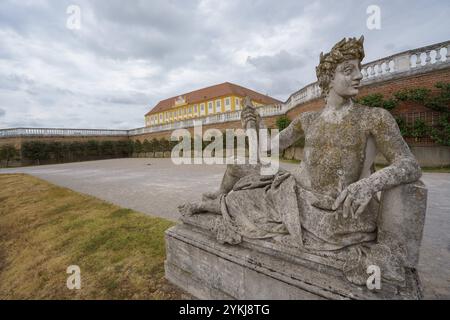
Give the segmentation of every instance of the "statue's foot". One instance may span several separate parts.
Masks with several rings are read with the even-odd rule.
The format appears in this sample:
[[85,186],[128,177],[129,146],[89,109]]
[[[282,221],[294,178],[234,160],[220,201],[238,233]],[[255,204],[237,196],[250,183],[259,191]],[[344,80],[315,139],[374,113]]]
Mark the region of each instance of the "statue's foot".
[[219,190],[215,192],[207,192],[202,195],[202,199],[203,201],[214,200],[218,198],[223,194],[225,193],[220,190]]
[[178,208],[182,216],[190,216],[194,214],[199,212],[199,209],[197,205],[192,203],[184,203],[186,204],[179,205]]

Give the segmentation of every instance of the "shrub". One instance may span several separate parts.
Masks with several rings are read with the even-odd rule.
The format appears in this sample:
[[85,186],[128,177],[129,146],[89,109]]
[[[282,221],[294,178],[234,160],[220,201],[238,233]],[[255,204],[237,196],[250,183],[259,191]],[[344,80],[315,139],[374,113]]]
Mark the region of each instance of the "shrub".
[[395,119],[400,130],[401,135],[405,137],[410,135],[409,132],[409,128],[406,123],[404,119],[400,117],[396,117]]
[[[94,140],[90,140],[86,143],[85,148],[86,152],[88,156],[99,156],[101,152],[100,145],[100,144],[98,141]],[[84,147],[80,145],[80,149],[82,149]]]
[[421,103],[425,103],[429,98],[432,91],[426,88],[413,88],[411,89],[404,89],[394,94],[395,98],[401,101],[413,101]]
[[170,149],[171,144],[169,140],[165,138],[161,138],[159,142],[159,146],[160,150],[157,150],[162,152],[171,151],[171,147]]
[[450,146],[450,114],[448,113],[441,117],[439,122],[437,126],[432,128],[431,127],[430,137],[436,142],[442,145],[446,146]]
[[376,94],[371,94],[360,98],[356,100],[356,102],[370,107],[374,107],[383,108],[387,110],[391,110],[395,108],[397,106],[398,102],[394,99],[389,99],[385,100],[383,95],[379,93],[374,93]]
[[422,138],[428,135],[430,129],[426,123],[422,120],[421,119],[417,119],[413,125],[409,130],[409,134],[413,137],[417,139],[418,138]]
[[141,153],[143,151],[143,147],[141,142],[140,140],[136,140],[134,143],[134,146],[133,151],[136,153]]
[[43,160],[47,160],[49,157],[48,147],[47,143],[42,142],[38,141],[27,141],[29,142],[24,142],[22,145],[22,154],[24,158],[35,161],[38,165]]
[[4,145],[0,148],[0,160],[5,160],[6,162],[6,168],[8,165],[10,160],[12,160],[16,158],[19,154],[18,150],[12,145],[8,144]]
[[146,138],[143,143],[143,152],[152,152],[153,150],[152,145]]
[[281,131],[288,127],[291,122],[291,120],[286,116],[282,116],[276,119],[276,125],[279,131]]
[[102,141],[100,144],[100,156],[104,157],[107,156],[114,156],[115,154],[114,145],[112,141]]

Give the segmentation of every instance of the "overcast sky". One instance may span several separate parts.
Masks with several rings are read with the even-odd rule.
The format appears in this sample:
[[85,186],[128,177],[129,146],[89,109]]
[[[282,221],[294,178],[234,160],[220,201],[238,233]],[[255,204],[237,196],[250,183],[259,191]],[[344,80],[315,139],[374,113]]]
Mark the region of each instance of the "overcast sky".
[[[146,0],[138,1],[102,1],[26,0],[16,1],[0,0],[0,128],[13,127],[117,128],[126,129],[144,126],[144,115],[160,100],[207,86],[228,81],[265,93],[284,101],[294,92],[305,85],[315,81],[315,70],[320,52],[329,50],[334,43],[346,36],[365,36],[366,62],[388,55],[450,39],[449,0],[435,1],[358,1],[241,0],[163,1]],[[381,30],[369,30],[366,25],[368,16],[366,12],[368,5],[378,5],[381,10]],[[80,29],[67,28],[67,20],[75,16],[66,13],[69,5],[78,5],[81,10]]]

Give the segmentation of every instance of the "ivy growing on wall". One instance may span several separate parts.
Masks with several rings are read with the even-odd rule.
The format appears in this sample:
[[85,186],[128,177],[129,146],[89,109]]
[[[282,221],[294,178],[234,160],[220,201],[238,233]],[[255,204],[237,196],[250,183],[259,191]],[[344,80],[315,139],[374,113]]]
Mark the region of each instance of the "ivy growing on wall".
[[432,110],[440,113],[440,118],[438,124],[431,126],[427,125],[423,120],[417,120],[411,125],[407,125],[405,121],[400,117],[395,118],[401,132],[402,136],[407,137],[421,138],[429,136],[437,143],[443,145],[450,146],[450,83],[439,82],[434,85],[438,89],[438,93],[433,94],[432,90],[425,88],[413,88],[401,90],[393,94],[393,98],[385,100],[383,95],[379,93],[371,94],[360,98],[355,102],[371,107],[377,107],[392,110],[401,102],[411,101],[422,104],[426,107]]
[[281,131],[288,127],[291,122],[291,121],[287,116],[283,115],[283,116],[278,117],[276,121],[276,125],[279,131]]
[[357,103],[371,107],[375,107],[382,108],[389,110],[393,109],[398,105],[398,101],[394,99],[389,99],[385,100],[383,95],[379,93],[374,93],[376,94],[371,94],[363,97],[359,99],[357,99]]

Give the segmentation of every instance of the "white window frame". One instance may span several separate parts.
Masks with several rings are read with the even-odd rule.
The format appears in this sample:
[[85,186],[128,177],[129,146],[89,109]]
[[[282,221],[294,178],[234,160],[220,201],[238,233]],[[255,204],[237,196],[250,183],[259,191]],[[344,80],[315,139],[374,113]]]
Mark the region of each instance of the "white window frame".
[[240,110],[241,108],[241,99],[239,98],[235,98],[235,110]]
[[213,101],[209,101],[208,104],[208,113],[214,113],[214,105]]
[[224,101],[225,107],[225,111],[231,111],[231,100],[228,96],[227,99],[226,97]]
[[217,100],[215,100],[215,105],[216,113],[221,113],[222,110],[221,105],[221,100],[219,99]]

